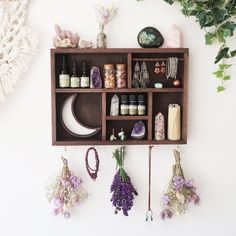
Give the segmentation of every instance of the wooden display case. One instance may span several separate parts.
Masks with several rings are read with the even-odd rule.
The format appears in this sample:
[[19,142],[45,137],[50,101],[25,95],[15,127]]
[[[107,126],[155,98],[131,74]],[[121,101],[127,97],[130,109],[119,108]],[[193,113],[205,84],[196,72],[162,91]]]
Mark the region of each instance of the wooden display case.
[[[187,144],[187,138],[188,99],[188,49],[184,48],[135,49],[113,49],[51,49],[51,84],[52,106],[52,144],[68,146],[73,145],[118,145],[122,144],[126,145],[157,144]],[[62,59],[62,55],[66,56],[69,72],[71,72],[74,59],[78,62],[80,68],[84,59],[89,67],[93,65],[99,67],[102,73],[104,64],[127,64],[127,88],[119,89],[109,89],[103,88],[99,89],[85,88],[59,88],[59,76],[61,68]],[[177,141],[172,141],[167,139],[162,141],[156,141],[154,138],[154,119],[158,112],[162,112],[165,117],[165,130],[167,130],[168,104],[176,103],[181,106],[181,140]],[[88,126],[93,127],[101,127],[101,131],[89,138],[78,138],[67,132],[62,124],[60,115],[62,105],[68,97],[74,94],[77,94],[74,104],[74,113],[77,119]],[[146,97],[147,113],[143,116],[110,116],[110,106],[111,98],[115,93],[119,98],[123,94],[142,94]],[[172,79],[167,80],[166,75],[161,73],[157,75],[154,71],[156,62],[166,61],[170,57],[175,57],[179,58],[177,79],[181,80],[181,85],[178,89],[172,86]],[[132,88],[132,77],[136,61],[142,62],[146,62],[150,78],[150,82],[147,89],[142,89]],[[146,128],[146,136],[141,140],[135,140],[130,137],[135,121],[142,120]],[[128,136],[127,141],[110,141],[110,137],[113,127],[118,133],[122,127]],[[162,83],[165,87],[161,89],[154,88],[154,84],[158,82]]]

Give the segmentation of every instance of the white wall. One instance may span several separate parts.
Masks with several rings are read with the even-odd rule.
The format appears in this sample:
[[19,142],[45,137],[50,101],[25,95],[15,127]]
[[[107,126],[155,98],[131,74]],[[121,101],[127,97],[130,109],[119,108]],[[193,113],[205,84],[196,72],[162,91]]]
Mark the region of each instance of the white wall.
[[106,29],[109,41],[109,47],[138,47],[136,40],[137,34],[141,28],[150,25],[157,27],[165,35],[171,24],[176,23],[181,27],[184,34],[184,46],[190,48],[189,138],[188,145],[182,147],[183,153],[183,165],[186,176],[194,178],[203,202],[200,207],[191,207],[186,215],[164,223],[159,219],[160,205],[160,195],[169,180],[173,163],[172,146],[157,146],[153,152],[153,209],[155,213],[155,221],[148,226],[145,222],[145,215],[147,204],[147,166],[148,146],[131,146],[127,148],[128,153],[126,163],[126,168],[134,183],[139,193],[132,211],[128,218],[121,215],[114,215],[110,200],[109,188],[115,172],[115,162],[110,156],[115,147],[97,147],[100,156],[101,166],[98,178],[95,183],[91,181],[86,172],[84,164],[84,156],[87,147],[81,147],[69,148],[67,155],[72,169],[84,179],[84,185],[90,194],[89,199],[73,212],[73,218],[67,221],[60,217],[55,218],[51,214],[52,206],[47,203],[44,194],[44,185],[47,179],[61,167],[60,155],[65,152],[63,147],[51,147],[51,112],[50,89],[50,63],[49,50],[52,46],[52,38],[54,34],[54,22],[58,23],[63,27],[79,32],[81,37],[95,41],[98,30],[93,8],[97,1],[93,0],[87,1],[78,0],[56,1],[41,0],[30,2],[28,22],[38,33],[40,40],[40,50],[34,62],[25,76],[21,86],[7,98],[6,102],[0,105],[0,204],[0,235],[36,236],[93,235],[103,236],[111,234],[115,236],[121,235],[178,235],[185,236],[212,235],[217,236],[224,235],[231,236],[236,235],[235,217],[236,203],[235,167],[236,163],[235,155],[236,105],[235,92],[236,88],[235,67],[231,69],[234,78],[227,86],[227,91],[223,94],[217,94],[214,89],[217,85],[217,81],[212,77],[212,72],[215,68],[212,62],[218,47],[205,47],[204,42],[204,34],[193,19],[187,19],[182,15],[177,7],[171,7],[163,1],[146,0],[142,3],[138,3],[134,0],[116,0],[115,4],[119,9],[119,15]]

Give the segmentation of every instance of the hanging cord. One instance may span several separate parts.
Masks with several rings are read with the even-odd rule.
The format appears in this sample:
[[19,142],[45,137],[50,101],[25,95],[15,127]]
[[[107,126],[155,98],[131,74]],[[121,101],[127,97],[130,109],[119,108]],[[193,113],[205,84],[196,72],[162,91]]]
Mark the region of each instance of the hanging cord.
[[[86,167],[87,171],[91,178],[95,181],[97,177],[97,175],[99,168],[100,160],[99,162],[99,157],[97,151],[94,147],[90,147],[87,151],[86,153],[85,160]],[[91,168],[89,164],[88,157],[89,159],[89,152],[92,151],[93,149],[95,156],[94,154],[95,160],[96,162],[95,169]]]
[[152,148],[155,146],[149,146],[149,184],[148,199],[148,211],[146,213],[146,221],[153,221],[153,211],[151,209],[151,154]]

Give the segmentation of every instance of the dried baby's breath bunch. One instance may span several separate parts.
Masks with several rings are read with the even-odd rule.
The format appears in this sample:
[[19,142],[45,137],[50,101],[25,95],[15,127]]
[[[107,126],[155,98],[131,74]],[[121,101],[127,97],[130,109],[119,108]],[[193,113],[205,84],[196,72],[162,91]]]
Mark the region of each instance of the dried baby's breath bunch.
[[82,201],[87,198],[88,195],[86,190],[82,187],[82,180],[80,179],[71,172],[68,167],[68,161],[64,158],[62,156],[63,166],[63,167],[59,174],[51,180],[49,185],[48,185],[46,189],[47,191],[46,196],[49,202],[55,201],[54,202],[55,207],[54,210],[54,215],[62,214],[66,219],[70,218],[70,214],[69,210],[74,207],[76,206]]

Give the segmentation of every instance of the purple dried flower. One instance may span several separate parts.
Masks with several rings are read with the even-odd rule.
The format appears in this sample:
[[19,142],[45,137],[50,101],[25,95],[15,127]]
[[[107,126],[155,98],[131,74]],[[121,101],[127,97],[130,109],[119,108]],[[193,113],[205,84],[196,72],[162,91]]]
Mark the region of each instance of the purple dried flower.
[[162,197],[162,202],[164,206],[165,207],[169,205],[170,205],[171,199],[170,201],[170,197],[166,194],[165,193]]
[[82,181],[78,179],[78,177],[72,174],[70,177],[70,182],[72,186],[74,189],[79,187],[79,186],[81,182]]
[[185,186],[189,188],[193,188],[193,180],[191,179],[189,180],[185,180]]
[[173,183],[176,190],[177,191],[181,191],[185,185],[185,181],[183,177],[179,176],[175,176],[173,179]]
[[162,211],[160,215],[162,220],[169,219],[171,219],[173,215],[173,212],[168,208],[166,208],[166,209]]
[[197,195],[195,195],[193,199],[194,199],[194,205],[199,205],[200,203],[200,197]]
[[110,17],[110,12],[107,8],[103,13],[103,17],[107,19],[108,18]]
[[112,204],[115,208],[115,214],[116,214],[120,211],[122,211],[125,216],[128,216],[128,211],[132,209],[133,203],[134,195],[138,195],[137,191],[136,190],[132,184],[130,180],[130,178],[125,172],[126,177],[124,180],[120,175],[120,171],[118,170],[115,175],[111,186],[112,198],[111,197]]

